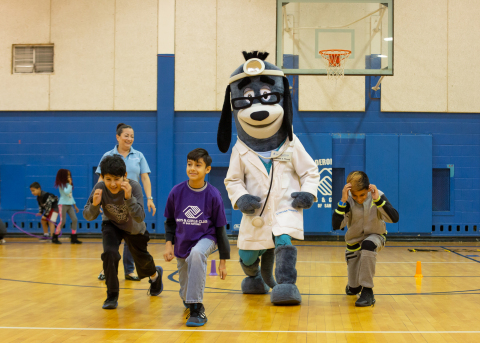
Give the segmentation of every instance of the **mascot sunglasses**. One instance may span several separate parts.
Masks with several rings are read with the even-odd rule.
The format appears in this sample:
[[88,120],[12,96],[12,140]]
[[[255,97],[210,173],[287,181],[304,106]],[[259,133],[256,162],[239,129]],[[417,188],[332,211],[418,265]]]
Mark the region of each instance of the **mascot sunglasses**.
[[271,93],[267,93],[259,96],[253,97],[243,97],[235,98],[231,99],[232,108],[236,110],[245,109],[251,107],[254,101],[255,100],[259,100],[262,104],[267,105],[271,105],[278,104],[281,99],[281,94],[278,92]]

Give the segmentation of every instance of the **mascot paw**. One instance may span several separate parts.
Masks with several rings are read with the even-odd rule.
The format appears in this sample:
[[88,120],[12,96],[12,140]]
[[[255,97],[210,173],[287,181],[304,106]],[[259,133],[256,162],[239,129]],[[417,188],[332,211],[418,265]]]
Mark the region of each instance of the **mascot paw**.
[[296,305],[300,304],[302,300],[301,295],[296,285],[292,284],[277,284],[273,289],[271,295],[271,302],[275,305]]
[[236,203],[237,207],[239,208],[242,213],[249,214],[254,214],[256,209],[259,209],[261,206],[260,202],[261,198],[257,196],[253,196],[248,194],[245,194],[238,199]]
[[245,294],[266,294],[268,293],[270,288],[267,286],[260,275],[258,275],[254,277],[247,277],[243,280],[241,285],[242,291]]
[[315,198],[311,193],[305,192],[295,192],[291,194],[291,197],[294,198],[292,205],[295,209],[296,208],[308,209],[313,205]]

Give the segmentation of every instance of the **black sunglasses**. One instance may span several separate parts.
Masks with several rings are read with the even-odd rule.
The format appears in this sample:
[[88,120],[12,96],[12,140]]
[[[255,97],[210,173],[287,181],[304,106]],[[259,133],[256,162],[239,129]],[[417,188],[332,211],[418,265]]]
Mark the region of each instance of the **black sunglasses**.
[[261,103],[265,105],[271,105],[279,103],[281,99],[281,93],[277,92],[267,93],[259,96],[253,97],[243,97],[235,98],[231,99],[231,102],[233,109],[238,110],[248,108],[253,104],[254,100],[260,100]]

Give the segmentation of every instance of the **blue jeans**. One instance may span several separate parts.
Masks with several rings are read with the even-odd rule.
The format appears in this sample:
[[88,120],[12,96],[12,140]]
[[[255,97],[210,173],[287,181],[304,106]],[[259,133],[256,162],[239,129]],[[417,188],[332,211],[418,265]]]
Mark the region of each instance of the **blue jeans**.
[[[266,249],[261,249],[263,250],[239,250],[239,255],[243,263],[247,266],[253,265],[258,258],[263,255],[266,251]],[[280,236],[275,236],[275,247],[286,245],[292,245],[290,236],[285,234]]]
[[203,303],[203,295],[206,281],[207,269],[207,258],[216,248],[215,242],[209,239],[205,238],[199,241],[192,249],[189,256],[185,259],[177,258],[177,266],[179,274],[180,291],[179,292],[181,298],[187,303]]
[[126,243],[124,244],[123,259],[124,271],[125,275],[133,273],[135,271],[135,267],[133,258],[131,254],[127,244]]

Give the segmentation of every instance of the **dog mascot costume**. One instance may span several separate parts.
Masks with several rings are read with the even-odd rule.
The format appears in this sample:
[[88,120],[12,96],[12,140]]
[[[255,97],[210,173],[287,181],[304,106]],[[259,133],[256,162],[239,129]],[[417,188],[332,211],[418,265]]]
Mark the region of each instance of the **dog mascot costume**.
[[[292,128],[292,105],[288,80],[280,69],[265,60],[269,53],[243,52],[246,62],[234,71],[230,78],[226,93],[218,132],[217,141],[220,151],[227,152],[231,143],[232,129],[232,106],[237,132],[237,142],[233,148],[225,184],[234,209],[238,209],[243,213],[238,240],[240,263],[247,277],[242,281],[242,292],[248,294],[267,294],[272,287],[271,302],[277,305],[293,305],[301,303],[301,296],[296,284],[297,273],[296,268],[297,249],[291,244],[291,238],[303,240],[303,209],[309,209],[317,199],[317,189],[319,182],[319,175],[317,166],[294,134]],[[276,282],[273,276],[274,260],[276,260]]]

